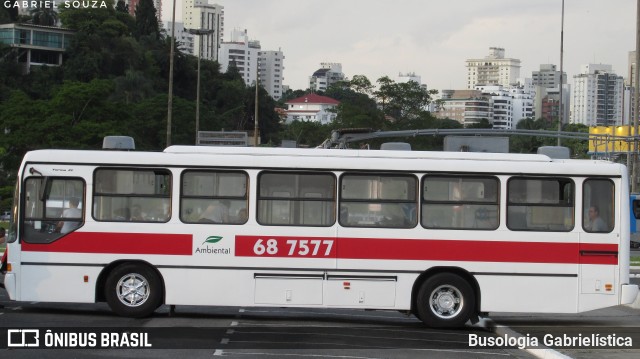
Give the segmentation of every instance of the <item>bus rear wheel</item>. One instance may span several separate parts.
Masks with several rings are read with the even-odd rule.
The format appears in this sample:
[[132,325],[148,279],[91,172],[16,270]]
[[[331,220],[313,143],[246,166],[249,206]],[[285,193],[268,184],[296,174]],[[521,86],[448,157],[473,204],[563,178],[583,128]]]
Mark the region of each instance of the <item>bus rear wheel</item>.
[[108,304],[112,311],[121,316],[138,318],[150,316],[161,304],[162,296],[162,289],[161,280],[159,276],[154,270],[147,266],[133,263],[127,263],[117,267],[108,275],[105,285],[105,296]]
[[423,283],[418,293],[417,300],[417,311],[418,316],[428,327],[441,328],[461,327],[474,315],[475,301],[474,292],[470,284],[466,280],[459,276],[451,273],[440,273],[432,276]]

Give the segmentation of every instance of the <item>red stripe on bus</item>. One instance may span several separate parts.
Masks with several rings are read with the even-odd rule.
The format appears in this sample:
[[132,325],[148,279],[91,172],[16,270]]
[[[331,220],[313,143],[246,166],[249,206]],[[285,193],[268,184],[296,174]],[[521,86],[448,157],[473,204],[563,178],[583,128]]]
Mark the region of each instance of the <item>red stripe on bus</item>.
[[[618,264],[618,246],[614,244],[591,244],[544,242],[471,241],[467,240],[390,239],[386,238],[349,238],[311,237],[259,236],[236,236],[236,256],[251,257],[293,257],[384,260],[421,260],[444,261],[487,262],[587,264],[603,264],[614,265]],[[329,251],[325,251],[328,246],[322,245],[314,256],[312,242],[313,240],[325,242],[333,240],[337,241]],[[269,240],[273,240],[271,253],[269,251]],[[299,242],[304,240],[304,247]],[[308,252],[305,247],[310,247]]]
[[191,234],[162,234],[140,233],[115,233],[93,232],[74,232],[68,234],[53,242],[48,244],[38,244],[22,242],[22,251],[37,252],[93,253],[128,254],[178,255],[191,255],[193,242]]
[[[340,238],[338,245],[338,257],[347,259],[386,259],[458,261],[496,262],[587,264],[618,264],[617,256],[618,248],[616,244],[588,244],[544,242],[469,241],[465,240],[423,240],[401,239]],[[602,252],[602,255],[581,255],[583,251]]]

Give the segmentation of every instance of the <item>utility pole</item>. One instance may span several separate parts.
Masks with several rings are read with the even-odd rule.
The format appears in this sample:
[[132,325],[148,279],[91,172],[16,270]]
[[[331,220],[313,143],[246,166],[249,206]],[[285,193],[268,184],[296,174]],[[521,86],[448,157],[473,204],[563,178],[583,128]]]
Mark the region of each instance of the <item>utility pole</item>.
[[[199,45],[197,60],[197,80],[196,103],[196,107],[195,130],[195,145],[198,145],[198,140],[200,113],[200,92],[201,66],[202,44],[202,38],[200,38]],[[200,36],[212,34],[215,31],[212,29],[188,29],[188,32],[193,35]]]
[[[564,0],[562,0],[561,25],[560,53],[560,73],[559,96],[559,112],[558,129],[558,133],[562,132],[563,114],[563,54],[563,44],[564,22]],[[561,146],[561,139],[559,135],[557,138],[557,146]]]
[[631,193],[637,193],[638,151],[638,108],[639,110],[638,102],[639,98],[638,94],[639,90],[640,74],[639,70],[640,58],[640,0],[637,0],[636,30],[635,68],[634,101],[634,111],[633,115],[634,121],[634,136],[633,141],[634,145],[633,152],[633,163],[631,179]]
[[168,148],[171,144],[171,138],[172,116],[173,94],[173,82],[174,62],[175,40],[175,24],[176,2],[178,0],[173,0],[172,21],[171,39],[170,60],[169,78],[168,101],[167,126],[166,137],[166,145]]
[[259,113],[258,108],[258,100],[259,72],[259,61],[257,61],[256,72],[256,79],[255,83],[256,87],[255,94],[255,101],[254,124],[254,146],[257,147],[259,143],[259,126],[258,117]]

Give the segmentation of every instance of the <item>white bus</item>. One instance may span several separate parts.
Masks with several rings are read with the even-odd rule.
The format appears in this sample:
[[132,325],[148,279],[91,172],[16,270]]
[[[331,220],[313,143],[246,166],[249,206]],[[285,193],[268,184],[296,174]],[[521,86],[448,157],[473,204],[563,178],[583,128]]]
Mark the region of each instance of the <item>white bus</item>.
[[198,147],[172,146],[161,152],[42,150],[27,153],[19,170],[8,244],[8,270],[4,283],[12,301],[91,303],[105,301],[116,314],[134,317],[148,316],[162,305],[264,306],[380,309],[412,313],[431,327],[456,327],[487,312],[575,313],[634,302],[639,287],[629,283],[629,196],[626,166],[603,161],[557,160],[541,155],[389,151]]

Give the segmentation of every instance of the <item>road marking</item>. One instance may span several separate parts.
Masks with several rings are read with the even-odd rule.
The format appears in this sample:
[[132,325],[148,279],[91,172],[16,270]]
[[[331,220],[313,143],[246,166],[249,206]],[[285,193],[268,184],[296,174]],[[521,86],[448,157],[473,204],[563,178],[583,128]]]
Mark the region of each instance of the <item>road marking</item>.
[[[289,353],[249,352],[229,352],[228,350],[225,352],[226,356],[235,355],[274,356],[284,357],[284,356],[307,357],[311,357],[315,358],[319,357],[324,358],[353,359],[380,359],[377,357],[360,356],[340,355],[318,354]],[[472,351],[466,350],[438,349],[405,349],[403,350],[416,351],[443,352],[444,353],[460,353],[469,354],[486,355],[491,357],[498,356],[505,356],[503,357],[511,356],[511,354],[495,352]]]
[[213,354],[215,356],[223,356],[224,354],[222,350],[215,350]]
[[12,309],[14,311],[20,310],[23,308],[21,306],[17,306],[19,307],[9,308]]
[[222,338],[221,340],[221,344],[228,344],[230,340],[227,338]]
[[235,331],[232,329],[228,329],[226,332],[226,334],[233,334]]
[[235,321],[232,321],[230,325],[231,326],[237,326],[239,323]]
[[[377,331],[382,331],[404,333],[434,334],[445,334],[449,336],[463,336],[467,337],[469,333],[457,333],[449,331],[445,332],[441,331],[436,331],[422,330],[423,328],[419,330],[397,329],[391,329],[383,327],[381,328],[371,327],[367,327],[366,330]],[[285,328],[288,327],[299,328],[302,326],[298,324],[270,323],[262,323],[242,322],[238,322],[237,325],[245,328],[248,327],[281,327]],[[335,328],[335,325],[329,324],[305,324],[303,328]],[[343,329],[355,329],[359,330],[363,328],[359,327],[346,327]]]

